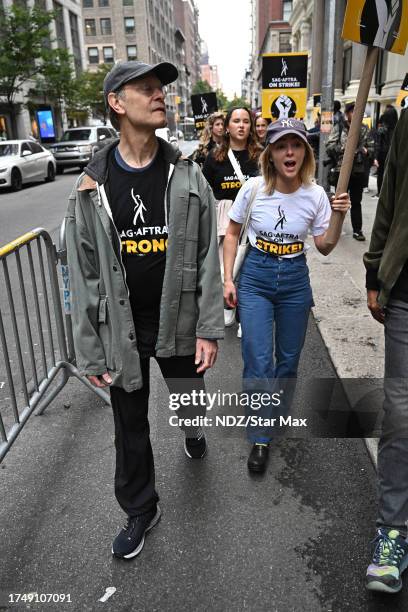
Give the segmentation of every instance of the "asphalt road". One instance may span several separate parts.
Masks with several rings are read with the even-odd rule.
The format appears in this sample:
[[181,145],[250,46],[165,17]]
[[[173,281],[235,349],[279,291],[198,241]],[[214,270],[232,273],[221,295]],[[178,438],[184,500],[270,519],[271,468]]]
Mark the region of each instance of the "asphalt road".
[[[163,518],[148,537],[142,554],[128,564],[111,558],[109,545],[124,520],[114,498],[112,485],[114,453],[111,412],[98,398],[76,381],[71,381],[42,417],[32,417],[0,467],[0,610],[26,609],[7,605],[9,593],[70,593],[71,603],[31,604],[30,610],[117,611],[240,611],[313,612],[402,611],[408,609],[408,586],[397,597],[373,597],[364,591],[364,578],[375,519],[375,473],[361,439],[313,439],[309,437],[279,439],[272,449],[268,470],[264,476],[250,477],[245,466],[249,447],[241,428],[207,427],[209,451],[204,461],[190,462],[183,453],[181,432],[169,426],[165,392],[156,367],[152,368],[151,429]],[[76,173],[60,176],[54,184],[28,187],[18,194],[0,193],[0,244],[32,228],[43,225],[55,238]],[[294,413],[303,414],[304,396],[313,378],[336,376],[314,321],[311,319],[302,359]],[[239,342],[232,327],[227,332],[216,367],[207,378],[208,391],[240,388],[241,359]],[[108,586],[117,589],[106,603],[99,602]]]

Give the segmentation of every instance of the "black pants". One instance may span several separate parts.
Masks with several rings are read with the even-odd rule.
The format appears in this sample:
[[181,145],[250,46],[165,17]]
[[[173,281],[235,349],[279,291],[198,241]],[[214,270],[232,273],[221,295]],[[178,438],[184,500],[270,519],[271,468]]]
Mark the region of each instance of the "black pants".
[[350,212],[353,231],[353,233],[359,233],[362,229],[362,209],[361,205],[363,193],[364,185],[365,178],[364,173],[359,174],[351,175],[348,187],[351,203],[351,208]]
[[[150,387],[150,358],[141,359],[143,386],[140,390],[129,392],[115,386],[110,389],[115,429],[116,464],[115,477],[115,493],[118,503],[128,516],[136,516],[152,509],[159,499],[155,487],[154,459],[149,435],[148,406]],[[171,393],[180,393],[204,389],[203,374],[197,374],[194,362],[195,355],[183,357],[155,358]],[[176,413],[178,417],[191,417],[205,415],[205,405],[183,407]],[[168,406],[163,406],[163,410],[171,414]],[[186,432],[187,428],[182,427]]]

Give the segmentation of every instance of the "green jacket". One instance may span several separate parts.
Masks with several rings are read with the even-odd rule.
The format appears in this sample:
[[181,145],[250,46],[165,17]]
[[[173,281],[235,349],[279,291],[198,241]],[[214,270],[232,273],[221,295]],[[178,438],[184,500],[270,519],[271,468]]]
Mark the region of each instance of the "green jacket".
[[[116,140],[97,154],[78,180],[70,196],[66,218],[66,243],[72,295],[72,321],[77,365],[83,375],[100,375],[108,370],[115,384],[129,392],[141,388],[142,380],[134,323],[120,253],[121,246],[118,233],[114,225],[104,185],[107,179],[108,158],[110,150],[118,144]],[[159,139],[168,167],[168,182],[164,202],[168,216],[168,244],[160,310],[160,321],[156,352],[159,357],[181,356],[195,354],[197,338],[218,339],[224,336],[223,302],[216,229],[215,203],[211,190],[197,165],[189,160],[184,159],[167,143]]]
[[403,111],[395,129],[392,141],[380,196],[378,202],[369,249],[364,255],[364,262],[367,272],[366,288],[371,289],[379,289],[378,301],[382,306],[386,305],[393,287],[397,280],[408,257],[408,150],[407,146],[408,138],[408,111]]

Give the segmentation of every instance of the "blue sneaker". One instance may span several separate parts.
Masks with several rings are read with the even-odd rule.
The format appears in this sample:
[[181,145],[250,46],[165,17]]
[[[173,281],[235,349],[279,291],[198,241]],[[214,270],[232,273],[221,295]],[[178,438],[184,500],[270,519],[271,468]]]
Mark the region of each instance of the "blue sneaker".
[[161,516],[161,512],[158,504],[150,511],[141,515],[132,517],[128,516],[126,524],[115,539],[112,546],[112,553],[115,557],[125,559],[131,559],[138,555],[143,548],[145,540],[145,534],[157,524]]
[[400,591],[402,587],[401,575],[408,566],[408,543],[398,530],[392,529],[390,530],[379,528],[376,537],[373,541],[376,545],[371,564],[367,567],[366,584],[367,590],[385,593],[396,593]]

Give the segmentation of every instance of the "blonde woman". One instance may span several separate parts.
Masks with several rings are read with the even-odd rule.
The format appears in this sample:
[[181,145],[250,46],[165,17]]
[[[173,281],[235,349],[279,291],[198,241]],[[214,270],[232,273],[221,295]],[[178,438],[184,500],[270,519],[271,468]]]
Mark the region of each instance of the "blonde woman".
[[262,117],[262,113],[257,113],[255,121],[255,127],[257,135],[259,142],[262,146],[265,146],[265,140],[268,127],[272,121],[268,118]]
[[[260,158],[261,177],[249,179],[240,191],[229,213],[230,221],[224,241],[224,299],[231,308],[238,305],[242,328],[242,345],[244,390],[273,392],[284,390],[279,396],[279,414],[286,414],[291,404],[300,355],[304,343],[309,315],[313,300],[305,254],[308,248],[305,240],[310,230],[317,248],[324,255],[329,254],[338,242],[344,217],[350,206],[349,196],[345,192],[330,202],[323,188],[313,182],[315,167],[313,151],[308,143],[304,123],[293,119],[283,119],[271,124],[267,132],[265,149]],[[260,426],[260,419],[246,431],[253,446],[248,461],[249,471],[263,472],[267,463],[269,444],[273,436],[273,428]],[[241,269],[238,292],[232,278],[233,267],[241,225],[244,221],[249,200],[253,199],[248,232],[250,248]],[[270,414],[273,408],[271,403],[263,411],[248,411],[248,415]]]
[[208,154],[215,146],[222,143],[225,129],[224,125],[225,119],[223,112],[215,112],[208,117],[206,125],[201,134],[199,146],[191,155],[191,159],[197,163],[202,167],[204,164]]

